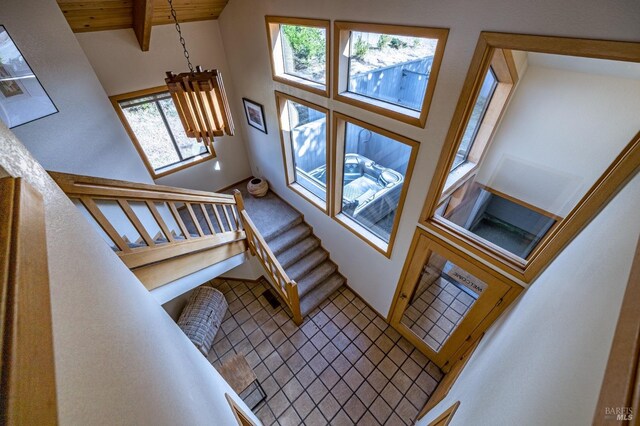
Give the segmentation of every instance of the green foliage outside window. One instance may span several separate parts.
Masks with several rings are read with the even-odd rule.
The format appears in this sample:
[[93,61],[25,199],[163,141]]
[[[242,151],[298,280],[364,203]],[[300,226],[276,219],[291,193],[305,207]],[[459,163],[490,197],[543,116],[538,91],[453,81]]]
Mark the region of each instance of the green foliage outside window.
[[292,50],[294,58],[294,66],[296,70],[303,70],[315,63],[325,63],[325,56],[326,44],[324,31],[318,28],[289,25],[283,25],[282,30]]

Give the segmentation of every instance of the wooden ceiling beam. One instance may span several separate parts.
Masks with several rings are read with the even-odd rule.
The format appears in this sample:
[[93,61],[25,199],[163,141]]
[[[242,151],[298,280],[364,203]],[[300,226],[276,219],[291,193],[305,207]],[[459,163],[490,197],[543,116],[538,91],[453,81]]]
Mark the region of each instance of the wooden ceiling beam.
[[139,43],[142,51],[148,51],[149,49],[153,18],[154,0],[134,0],[133,7],[133,28]]
[[[150,38],[151,26],[174,23],[166,0],[57,0],[60,8],[64,14],[73,32],[85,32],[133,28],[142,50],[148,50]],[[179,22],[187,22],[217,19],[229,0],[173,0]],[[149,15],[152,21],[148,24]]]

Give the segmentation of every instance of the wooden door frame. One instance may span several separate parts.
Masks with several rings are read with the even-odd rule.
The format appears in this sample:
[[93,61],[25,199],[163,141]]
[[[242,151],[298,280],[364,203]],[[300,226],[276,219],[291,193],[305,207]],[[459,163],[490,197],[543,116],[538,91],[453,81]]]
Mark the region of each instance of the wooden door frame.
[[[471,257],[445,241],[431,234],[420,228],[416,229],[396,290],[388,316],[390,324],[445,372],[449,371],[457,358],[461,357],[467,350],[479,337],[511,303],[522,290],[521,286],[476,261]],[[409,282],[415,274],[420,274],[425,262],[414,261],[422,259],[426,260],[431,252],[436,252],[486,283],[491,289],[500,284],[504,289],[504,293],[499,292],[493,295],[493,301],[489,300],[487,295],[484,299],[480,296],[461,322],[473,323],[466,337],[459,334],[454,337],[454,333],[464,331],[458,325],[440,350],[436,352],[404,325],[400,321],[410,299],[409,295],[402,297],[407,293],[413,294],[419,281]],[[493,307],[484,314],[478,312],[479,307],[487,308],[477,303],[494,303]],[[408,286],[412,288],[410,292],[404,289]],[[485,295],[491,294],[485,291]],[[444,347],[448,344],[449,348]]]

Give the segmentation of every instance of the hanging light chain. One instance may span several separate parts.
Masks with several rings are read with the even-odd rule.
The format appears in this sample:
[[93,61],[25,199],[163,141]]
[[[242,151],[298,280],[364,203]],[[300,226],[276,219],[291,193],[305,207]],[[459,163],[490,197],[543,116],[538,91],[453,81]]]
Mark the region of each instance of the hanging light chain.
[[178,21],[175,9],[174,9],[172,0],[168,0],[170,7],[171,14],[174,20],[176,29],[178,33],[180,42],[183,48],[184,52],[184,57],[186,58],[189,68],[192,73],[194,72],[194,68],[190,60],[189,52],[186,47],[186,43],[182,35],[180,25]]

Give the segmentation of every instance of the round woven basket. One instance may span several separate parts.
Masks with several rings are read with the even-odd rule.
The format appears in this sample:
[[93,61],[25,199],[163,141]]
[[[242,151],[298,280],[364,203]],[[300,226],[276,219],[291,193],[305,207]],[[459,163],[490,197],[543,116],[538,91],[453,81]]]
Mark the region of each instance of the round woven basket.
[[250,194],[255,197],[261,197],[265,196],[269,189],[267,181],[263,179],[259,178],[252,178],[247,185],[247,189]]

